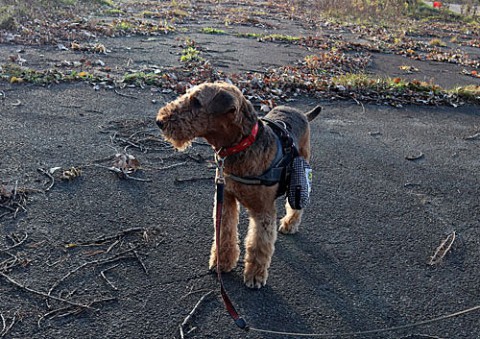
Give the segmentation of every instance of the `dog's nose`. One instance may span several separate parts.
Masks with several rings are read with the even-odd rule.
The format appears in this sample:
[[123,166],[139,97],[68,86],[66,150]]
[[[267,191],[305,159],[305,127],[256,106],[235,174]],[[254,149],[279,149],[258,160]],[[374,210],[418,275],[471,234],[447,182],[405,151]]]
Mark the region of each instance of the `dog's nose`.
[[161,120],[156,120],[156,123],[159,128],[163,130],[164,124]]

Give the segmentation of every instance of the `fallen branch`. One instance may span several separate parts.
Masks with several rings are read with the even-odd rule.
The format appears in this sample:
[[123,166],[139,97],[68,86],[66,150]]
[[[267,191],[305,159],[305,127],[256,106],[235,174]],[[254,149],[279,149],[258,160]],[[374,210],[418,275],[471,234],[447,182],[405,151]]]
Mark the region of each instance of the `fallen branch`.
[[133,177],[131,176],[123,170],[119,168],[115,167],[110,167],[98,164],[95,164],[96,167],[99,167],[107,169],[115,173],[121,178],[139,181],[144,182],[150,182],[153,180],[149,179],[145,179]]
[[[49,312],[48,312],[40,317],[37,322],[37,327],[40,328],[41,328],[41,322],[45,319],[49,317],[52,319],[56,317],[51,317],[53,315],[60,312],[68,310],[72,308],[71,306],[66,306],[68,307],[65,307],[53,310]],[[76,311],[72,312],[69,313],[73,314],[77,314],[81,312],[81,309],[78,309],[77,307]]]
[[12,238],[14,237],[10,237],[10,238],[14,243],[15,244],[11,246],[4,249],[0,249],[0,252],[6,252],[17,247],[21,245],[27,240],[28,236],[28,235],[26,232],[25,235],[20,241],[15,241],[17,240]]
[[179,327],[180,335],[181,339],[184,339],[184,330],[183,332],[184,327],[192,317],[200,305],[206,297],[210,295],[210,294],[214,292],[212,290],[208,292],[201,297],[194,307],[183,321]]
[[70,271],[61,278],[54,283],[49,290],[47,296],[52,297],[53,290],[57,287],[64,281],[72,275],[84,268],[93,265],[100,265],[113,262],[124,259],[131,259],[132,257],[125,256],[126,254],[131,253],[139,247],[137,246],[130,249],[117,254],[109,258],[90,261],[86,262]]
[[4,277],[4,278],[12,284],[30,293],[38,295],[47,298],[71,305],[85,309],[97,310],[88,305],[71,301],[67,300],[63,298],[50,295],[47,293],[30,288],[25,285],[18,282],[6,274],[0,271],[0,276]]
[[80,242],[75,245],[80,246],[94,246],[103,244],[108,241],[113,240],[117,240],[129,234],[139,232],[145,232],[146,230],[145,228],[139,227],[132,227],[134,228],[129,228],[122,231],[114,235],[110,236],[104,236],[91,241]]
[[137,97],[132,95],[126,94],[119,92],[116,88],[114,91],[117,95],[128,98],[135,99],[135,100],[139,98]]
[[[47,313],[40,317],[37,323],[38,328],[41,328],[41,323],[44,319],[48,318],[50,319],[66,317],[72,315],[76,315],[84,311],[83,310],[83,309],[76,307],[72,309],[72,306],[66,306],[68,307],[59,308],[51,311]],[[94,304],[116,300],[116,298],[105,298],[107,299],[95,300],[93,301],[88,305],[91,306]],[[57,314],[64,311],[66,311],[65,313]]]
[[191,295],[202,292],[209,291],[210,291],[209,289],[205,289],[193,290],[193,285],[191,289],[192,290],[186,294],[179,299],[180,300],[182,300],[186,298]]
[[193,182],[197,181],[208,180],[214,180],[214,177],[192,177],[190,178],[182,178],[184,179],[176,178],[174,179],[174,183],[178,184],[181,183]]

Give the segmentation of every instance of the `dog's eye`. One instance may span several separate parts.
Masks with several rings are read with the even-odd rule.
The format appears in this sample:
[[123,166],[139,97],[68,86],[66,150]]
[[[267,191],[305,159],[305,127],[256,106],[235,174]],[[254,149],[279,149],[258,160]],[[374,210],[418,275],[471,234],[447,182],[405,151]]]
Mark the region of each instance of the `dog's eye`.
[[197,109],[201,108],[201,104],[200,102],[197,98],[193,97],[191,100],[191,107],[195,109]]

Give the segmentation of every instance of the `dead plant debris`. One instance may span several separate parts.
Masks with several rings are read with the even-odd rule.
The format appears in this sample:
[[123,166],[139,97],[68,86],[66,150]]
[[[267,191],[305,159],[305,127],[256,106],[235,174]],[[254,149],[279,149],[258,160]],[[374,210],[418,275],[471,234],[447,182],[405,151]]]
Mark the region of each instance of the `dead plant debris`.
[[441,263],[445,256],[448,254],[452,247],[456,238],[456,232],[452,231],[440,244],[435,251],[431,258],[429,259],[428,264],[432,266]]
[[[48,311],[39,317],[38,326],[48,320],[75,316],[85,311],[98,311],[101,305],[116,300],[115,296],[110,296],[104,293],[90,296],[87,300],[80,301],[73,297],[76,284],[81,282],[71,278],[88,267],[107,267],[101,270],[100,276],[114,292],[121,288],[119,283],[114,284],[112,278],[108,279],[105,273],[114,270],[122,263],[126,261],[136,261],[144,272],[148,275],[148,270],[139,251],[143,247],[149,242],[151,230],[138,227],[124,230],[112,235],[104,235],[92,240],[85,240],[71,243],[64,246],[68,250],[72,250],[78,247],[83,248],[94,246],[100,249],[97,254],[100,258],[84,262],[78,266],[68,267],[66,273],[61,273],[59,278],[53,283],[47,291],[35,287],[31,281],[29,284],[21,282],[22,278],[16,278],[15,275],[21,275],[21,270],[16,268],[24,267],[31,262],[27,258],[30,254],[30,250],[36,246],[26,246],[29,234],[13,234],[6,237],[7,246],[0,247],[0,278],[13,286],[22,290],[28,294],[45,299]],[[6,336],[19,318],[15,315],[8,317],[4,313],[0,313],[0,337]],[[67,294],[65,289],[55,293],[60,285],[64,285],[74,289]],[[72,252],[70,256],[81,254]]]

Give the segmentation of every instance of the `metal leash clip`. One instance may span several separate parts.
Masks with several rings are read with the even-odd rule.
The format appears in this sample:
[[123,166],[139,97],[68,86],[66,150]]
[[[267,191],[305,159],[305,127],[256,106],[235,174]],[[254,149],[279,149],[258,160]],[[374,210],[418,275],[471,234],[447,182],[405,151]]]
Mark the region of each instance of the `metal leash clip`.
[[225,158],[220,157],[217,152],[215,155],[215,161],[217,166],[216,171],[216,175],[215,180],[216,184],[223,184],[225,183],[224,170],[224,162]]

